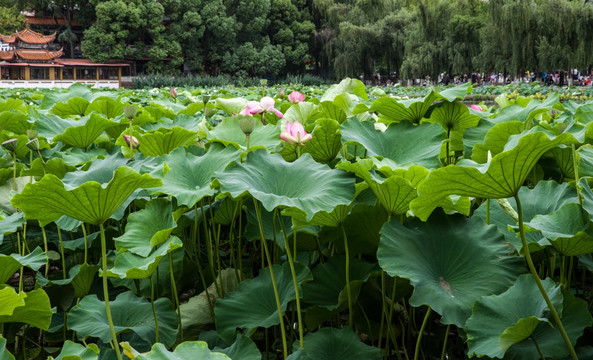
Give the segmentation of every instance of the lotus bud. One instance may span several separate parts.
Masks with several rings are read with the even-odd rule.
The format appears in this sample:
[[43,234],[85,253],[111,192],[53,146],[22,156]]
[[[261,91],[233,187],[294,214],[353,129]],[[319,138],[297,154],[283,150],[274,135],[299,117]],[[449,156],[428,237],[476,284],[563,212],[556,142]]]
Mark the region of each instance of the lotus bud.
[[207,94],[202,94],[202,100],[204,104],[204,106],[210,101],[211,97],[211,95]]
[[284,89],[280,88],[278,92],[278,93],[279,98],[283,98],[282,99],[286,96],[285,95]]
[[11,152],[16,152],[18,139],[17,138],[13,138],[5,141],[1,144],[5,149]]
[[244,134],[249,135],[253,132],[255,125],[255,118],[251,116],[241,116],[240,120],[239,121],[239,126],[243,132]]
[[36,138],[38,135],[38,131],[30,129],[26,131],[26,134],[29,140]]
[[175,89],[173,88],[175,87],[171,87],[170,90],[170,96],[174,99],[176,99],[177,95],[177,93]]
[[138,111],[138,110],[137,106],[133,105],[123,106],[124,115],[131,121],[136,115]]
[[128,147],[130,147],[130,145],[133,149],[137,149],[139,146],[139,142],[137,138],[133,136],[127,135],[123,135],[124,140],[125,140]]
[[33,151],[39,151],[40,147],[39,141],[38,138],[33,138],[28,143],[27,141],[26,146]]

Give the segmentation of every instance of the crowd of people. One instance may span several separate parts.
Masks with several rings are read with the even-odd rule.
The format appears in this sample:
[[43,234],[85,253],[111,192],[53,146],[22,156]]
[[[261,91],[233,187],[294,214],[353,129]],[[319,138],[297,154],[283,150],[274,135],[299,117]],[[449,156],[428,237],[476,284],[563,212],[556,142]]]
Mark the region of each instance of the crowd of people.
[[[469,82],[480,85],[502,85],[524,83],[533,83],[538,82],[542,85],[549,86],[591,86],[593,78],[593,70],[588,73],[581,72],[577,69],[572,69],[569,71],[563,70],[559,70],[551,72],[543,71],[539,72],[527,70],[520,76],[513,76],[499,72],[484,73],[482,72],[472,72],[471,74],[453,75],[443,72],[439,75],[435,82],[430,75],[426,75],[423,79],[417,79],[401,81],[394,72],[389,76],[383,76],[377,73],[371,81],[366,81],[368,84],[391,86],[398,83],[409,86],[423,86],[459,84]],[[360,79],[365,81],[364,77],[362,75]]]

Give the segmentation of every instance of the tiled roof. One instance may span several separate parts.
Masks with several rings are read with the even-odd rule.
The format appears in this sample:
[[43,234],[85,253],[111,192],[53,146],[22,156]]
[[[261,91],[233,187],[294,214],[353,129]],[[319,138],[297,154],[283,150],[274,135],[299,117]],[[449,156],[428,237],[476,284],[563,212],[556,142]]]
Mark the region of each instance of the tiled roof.
[[0,40],[1,40],[6,43],[13,43],[16,41],[16,37],[14,34],[10,35],[6,35],[0,34]]
[[33,44],[45,44],[54,41],[56,37],[56,33],[49,35],[44,35],[40,33],[33,31],[27,28],[15,34],[20,40],[26,43]]
[[8,51],[1,51],[0,54],[0,60],[9,61],[7,60],[12,60],[14,57],[15,50],[10,50]]
[[28,49],[20,49],[16,51],[16,55],[17,54],[19,58],[26,60],[30,60],[49,61],[61,56],[62,56],[63,52],[61,48],[59,51],[38,50]]
[[55,62],[66,66],[78,66],[95,67],[99,66],[100,67],[126,67],[131,65],[127,63],[118,63],[114,62],[104,63],[94,63],[87,59],[56,59]]
[[[26,16],[26,23],[34,25],[38,25],[53,26],[57,25],[64,26],[66,25],[66,21],[63,17],[59,17],[53,18],[55,17],[48,16],[36,17],[34,14]],[[81,24],[73,20],[72,19],[71,26],[81,26]]]

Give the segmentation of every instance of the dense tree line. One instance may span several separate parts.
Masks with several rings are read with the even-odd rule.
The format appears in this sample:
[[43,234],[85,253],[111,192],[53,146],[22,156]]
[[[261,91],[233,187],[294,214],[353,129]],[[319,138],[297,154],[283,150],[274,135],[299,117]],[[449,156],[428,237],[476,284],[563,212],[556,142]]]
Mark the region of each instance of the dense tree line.
[[[148,59],[147,71],[178,74],[181,69],[195,73],[228,74],[243,77],[275,77],[286,74],[299,74],[309,70],[326,77],[336,78],[383,73],[398,73],[403,78],[431,76],[435,78],[439,73],[468,74],[475,71],[488,73],[492,71],[515,75],[528,71],[550,71],[573,68],[588,71],[593,61],[593,4],[586,0],[242,0],[0,0],[0,29],[11,28],[23,20],[14,9],[27,9],[65,17],[67,22],[58,39],[69,46],[81,41],[83,55],[95,61],[127,58]],[[70,24],[74,19],[88,26],[81,40],[72,32]]]

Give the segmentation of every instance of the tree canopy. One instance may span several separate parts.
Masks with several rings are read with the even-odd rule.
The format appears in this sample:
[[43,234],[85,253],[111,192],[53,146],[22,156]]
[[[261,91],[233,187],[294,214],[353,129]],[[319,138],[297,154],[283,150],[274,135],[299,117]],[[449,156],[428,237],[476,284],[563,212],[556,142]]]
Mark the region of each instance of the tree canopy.
[[[593,4],[585,0],[268,0],[30,0],[2,0],[0,4],[0,30],[11,31],[24,23],[18,9],[32,10],[66,18],[67,24],[57,39],[72,46],[76,42],[81,41],[83,54],[94,61],[129,58],[147,60],[148,72],[178,73],[182,68],[197,73],[219,74],[225,73],[237,76],[275,77],[312,71],[323,76],[335,78],[396,72],[403,78],[434,76],[443,72],[452,74],[502,72],[514,75],[536,70],[550,71],[573,68],[589,70],[593,62],[593,45],[589,40],[593,34]],[[81,40],[72,32],[70,24],[77,15],[90,25]]]

